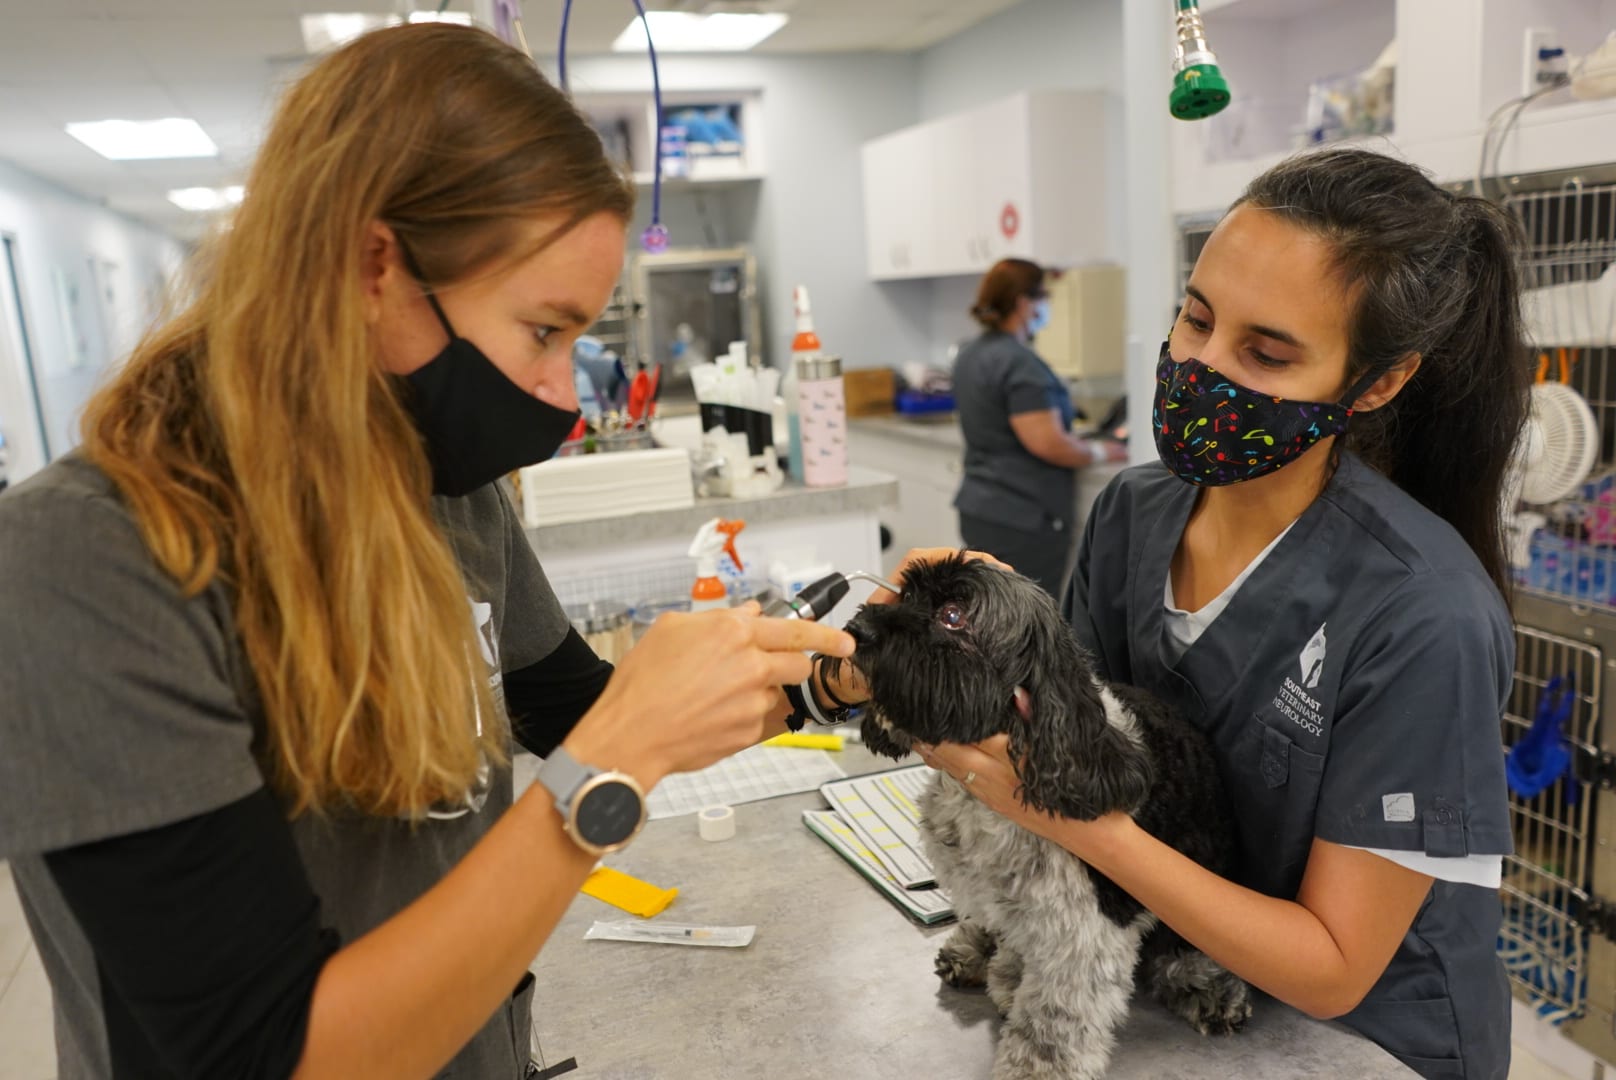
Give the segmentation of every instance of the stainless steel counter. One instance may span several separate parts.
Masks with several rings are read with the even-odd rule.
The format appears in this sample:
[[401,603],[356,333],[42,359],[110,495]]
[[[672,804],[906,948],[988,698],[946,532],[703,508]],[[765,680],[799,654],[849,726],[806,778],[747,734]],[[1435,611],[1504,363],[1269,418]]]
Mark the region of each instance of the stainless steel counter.
[[[534,1013],[548,1063],[576,1056],[579,1080],[972,1080],[990,1075],[998,1017],[984,995],[950,990],[932,972],[932,956],[952,927],[922,929],[913,924],[800,822],[801,810],[824,806],[817,793],[737,806],[737,837],[717,844],[700,841],[693,816],[653,822],[629,849],[606,862],[662,887],[678,886],[681,895],[658,920],[683,923],[758,926],[755,941],[745,949],[703,948],[582,940],[591,922],[631,917],[580,894],[537,962]],[[1113,1080],[1293,1080],[1297,1077],[1390,1080],[1415,1075],[1379,1048],[1338,1025],[1321,1023],[1261,996],[1252,1021],[1240,1036],[1208,1040],[1150,1001],[1138,1000],[1120,1038],[1109,1075]],[[842,764],[852,774],[891,765],[850,747]]]

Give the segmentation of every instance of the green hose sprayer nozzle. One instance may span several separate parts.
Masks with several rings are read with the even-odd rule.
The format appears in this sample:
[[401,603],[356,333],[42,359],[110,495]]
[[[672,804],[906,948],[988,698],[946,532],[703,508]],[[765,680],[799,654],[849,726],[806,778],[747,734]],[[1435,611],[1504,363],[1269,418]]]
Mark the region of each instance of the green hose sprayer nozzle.
[[1216,114],[1228,104],[1231,97],[1228,85],[1216,64],[1199,64],[1176,73],[1170,96],[1170,110],[1174,117],[1183,120],[1197,120]]
[[1197,0],[1176,0],[1176,31],[1173,67],[1175,75],[1169,101],[1171,114],[1182,121],[1202,119],[1220,112],[1231,100],[1230,89],[1219,68],[1214,54],[1207,43]]

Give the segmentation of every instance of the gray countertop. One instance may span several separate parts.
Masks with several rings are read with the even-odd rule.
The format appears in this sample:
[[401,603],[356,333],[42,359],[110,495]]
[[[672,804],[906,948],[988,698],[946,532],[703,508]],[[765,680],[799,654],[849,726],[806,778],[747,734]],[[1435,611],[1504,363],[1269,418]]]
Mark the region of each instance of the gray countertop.
[[[703,843],[692,816],[653,821],[628,849],[606,859],[610,866],[681,893],[660,922],[757,926],[756,939],[744,950],[582,940],[593,921],[632,918],[600,901],[579,895],[533,967],[538,978],[533,1011],[547,1063],[576,1056],[580,1080],[905,1080],[913,1078],[985,1079],[990,1075],[998,1017],[985,995],[949,989],[933,974],[932,957],[952,926],[924,929],[912,923],[801,823],[801,811],[825,805],[817,792],[736,806],[738,835],[728,842]],[[1415,1075],[1375,1045],[1338,1025],[1318,1022],[1259,994],[1254,1018],[1238,1037],[1207,1039],[1148,1000],[1138,999],[1120,1036],[1108,1076],[1114,1080],[1292,1080],[1296,1077],[1389,1080]],[[889,767],[850,745],[841,762],[850,774]]]
[[787,480],[783,487],[769,494],[752,498],[698,498],[693,507],[527,528],[528,539],[539,552],[600,547],[673,537],[688,539],[706,521],[714,517],[743,518],[749,525],[878,509],[898,503],[898,483],[891,475],[853,464],[845,487],[811,488]]
[[919,419],[908,419],[898,416],[851,418],[848,423],[853,432],[898,438],[928,446],[937,446],[962,451],[965,444],[956,413]]

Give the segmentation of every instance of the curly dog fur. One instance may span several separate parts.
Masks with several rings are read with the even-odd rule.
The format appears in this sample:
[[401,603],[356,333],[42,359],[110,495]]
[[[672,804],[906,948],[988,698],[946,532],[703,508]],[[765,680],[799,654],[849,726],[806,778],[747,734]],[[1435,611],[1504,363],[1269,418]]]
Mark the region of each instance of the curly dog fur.
[[[1201,734],[1157,700],[1133,688],[1102,685],[1054,602],[1030,579],[958,557],[909,570],[898,603],[864,606],[847,627],[859,644],[855,663],[870,685],[872,700],[863,722],[865,742],[875,752],[902,758],[916,741],[970,743],[1007,733],[1026,806],[1087,821],[1116,810],[1128,813],[1146,830],[1213,871],[1224,872],[1233,852],[1228,811],[1212,757]],[[1088,1080],[1103,1076],[1137,973],[1164,1004],[1207,1034],[1236,1032],[1251,1014],[1247,986],[1171,932],[1129,895],[1068,852],[985,808],[955,779],[938,772],[922,798],[922,834],[939,883],[951,894],[960,922],[935,959],[938,974],[953,987],[984,987],[1004,1017],[993,1080]]]

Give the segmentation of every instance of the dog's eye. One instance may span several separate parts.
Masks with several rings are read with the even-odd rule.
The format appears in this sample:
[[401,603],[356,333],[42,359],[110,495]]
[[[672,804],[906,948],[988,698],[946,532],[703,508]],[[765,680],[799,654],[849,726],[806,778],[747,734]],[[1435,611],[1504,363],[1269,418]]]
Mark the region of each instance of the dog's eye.
[[939,611],[937,617],[942,626],[950,630],[963,630],[968,626],[964,611],[958,604],[950,603],[943,606]]

